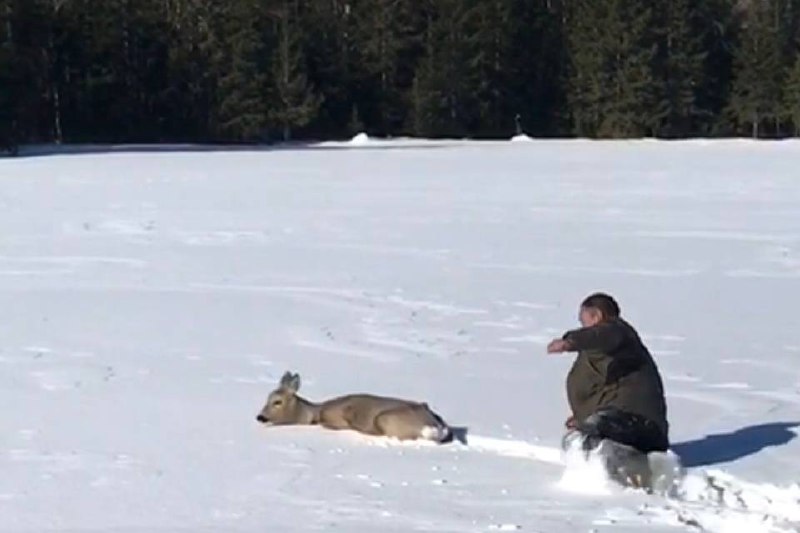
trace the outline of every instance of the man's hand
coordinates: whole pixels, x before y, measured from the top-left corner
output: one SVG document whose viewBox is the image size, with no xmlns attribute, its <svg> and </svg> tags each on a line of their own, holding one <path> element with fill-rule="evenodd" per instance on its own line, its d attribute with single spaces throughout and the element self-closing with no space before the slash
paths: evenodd
<svg viewBox="0 0 800 533">
<path fill-rule="evenodd" d="M 565 422 L 565 427 L 568 429 L 576 429 L 577 425 L 577 422 L 574 416 L 575 415 L 570 415 Z"/>
<path fill-rule="evenodd" d="M 547 349 L 547 353 L 562 353 L 568 351 L 570 347 L 569 342 L 563 339 L 554 339 L 548 344 Z"/>
</svg>

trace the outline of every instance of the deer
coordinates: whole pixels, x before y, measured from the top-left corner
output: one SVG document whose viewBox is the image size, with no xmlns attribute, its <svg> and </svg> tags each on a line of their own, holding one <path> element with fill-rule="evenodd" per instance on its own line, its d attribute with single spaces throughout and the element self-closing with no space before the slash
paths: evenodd
<svg viewBox="0 0 800 533">
<path fill-rule="evenodd" d="M 403 441 L 420 440 L 443 444 L 453 439 L 453 433 L 448 424 L 425 403 L 368 394 L 353 394 L 336 397 L 320 403 L 314 403 L 298 395 L 301 381 L 299 374 L 287 371 L 282 377 L 277 388 L 269 394 L 266 403 L 256 417 L 257 421 L 267 426 L 318 425 L 330 430 L 350 430 L 370 436 L 391 438 Z"/>
</svg>

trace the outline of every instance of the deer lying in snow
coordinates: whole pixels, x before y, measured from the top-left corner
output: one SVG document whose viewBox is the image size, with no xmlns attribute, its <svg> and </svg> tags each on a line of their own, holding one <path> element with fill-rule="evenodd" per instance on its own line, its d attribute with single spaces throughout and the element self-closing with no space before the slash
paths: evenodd
<svg viewBox="0 0 800 533">
<path fill-rule="evenodd" d="M 317 404 L 311 402 L 297 395 L 300 385 L 300 375 L 286 372 L 283 376 L 278 387 L 270 393 L 265 406 L 256 417 L 257 421 L 269 425 L 320 425 L 325 428 L 335 430 L 352 430 L 372 436 L 383 436 L 404 440 L 415 440 L 420 439 L 442 443 L 452 440 L 452 431 L 446 423 L 424 403 L 366 394 L 358 394 L 342 396 Z"/>
</svg>

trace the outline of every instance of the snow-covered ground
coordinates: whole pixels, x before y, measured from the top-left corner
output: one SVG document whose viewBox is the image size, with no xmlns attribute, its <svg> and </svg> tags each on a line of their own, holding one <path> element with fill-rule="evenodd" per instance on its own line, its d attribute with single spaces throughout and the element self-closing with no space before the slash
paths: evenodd
<svg viewBox="0 0 800 533">
<path fill-rule="evenodd" d="M 125 532 L 479 532 L 520 530 L 525 532 L 792 531 L 800 527 L 800 197 L 800 143 L 539 141 L 494 143 L 374 141 L 362 136 L 355 142 L 285 150 L 125 150 L 0 160 L 0 532 Z M 668 499 L 612 489 L 591 491 L 587 473 L 565 472 L 558 448 L 567 408 L 563 382 L 572 357 L 545 355 L 545 342 L 577 324 L 577 305 L 595 289 L 613 293 L 654 354 L 665 376 L 675 449 L 691 468 L 677 498 Z M 312 428 L 263 428 L 254 419 L 264 400 L 286 369 L 302 375 L 302 393 L 313 401 L 357 390 L 426 401 L 452 424 L 468 428 L 467 445 L 411 445 Z"/>
</svg>

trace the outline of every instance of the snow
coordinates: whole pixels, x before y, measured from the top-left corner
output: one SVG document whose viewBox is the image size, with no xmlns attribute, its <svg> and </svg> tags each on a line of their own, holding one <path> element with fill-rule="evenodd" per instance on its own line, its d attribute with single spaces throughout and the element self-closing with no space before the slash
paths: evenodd
<svg viewBox="0 0 800 533">
<path fill-rule="evenodd" d="M 800 375 L 796 309 L 800 286 L 800 143 L 789 142 L 701 141 L 696 142 L 540 140 L 525 143 L 398 140 L 259 150 L 100 148 L 0 161 L 0 532 L 98 532 L 413 531 L 642 532 L 646 531 L 783 532 L 800 528 Z M 579 300 L 596 289 L 613 293 L 656 357 L 665 378 L 674 450 L 683 456 L 689 475 L 673 499 L 618 489 L 590 490 L 592 475 L 565 467 L 559 447 L 567 411 L 563 382 L 572 357 L 545 355 L 545 343 L 575 325 Z M 454 426 L 467 428 L 467 444 L 402 443 L 316 428 L 265 428 L 254 418 L 286 369 L 301 373 L 304 395 L 313 400 L 360 391 L 424 400 Z"/>
<path fill-rule="evenodd" d="M 592 454 L 587 460 L 578 446 L 574 445 L 564 455 L 564 469 L 557 486 L 563 490 L 579 494 L 600 496 L 612 494 L 613 485 L 606 472 L 602 458 L 599 454 Z"/>
<path fill-rule="evenodd" d="M 350 144 L 358 146 L 359 145 L 363 145 L 368 144 L 371 140 L 367 134 L 363 132 L 356 134 L 350 141 Z"/>
</svg>

